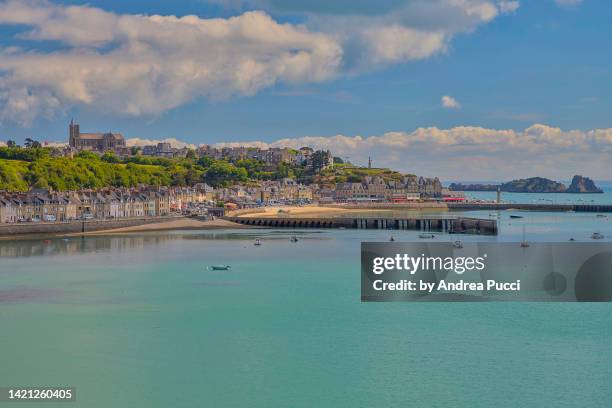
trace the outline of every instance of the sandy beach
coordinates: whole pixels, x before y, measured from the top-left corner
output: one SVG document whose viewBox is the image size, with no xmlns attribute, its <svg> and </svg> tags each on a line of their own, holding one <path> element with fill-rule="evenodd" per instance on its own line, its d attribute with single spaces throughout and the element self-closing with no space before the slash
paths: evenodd
<svg viewBox="0 0 612 408">
<path fill-rule="evenodd" d="M 313 218 L 320 217 L 336 217 L 349 216 L 353 214 L 387 215 L 400 212 L 402 213 L 411 212 L 418 213 L 446 211 L 447 207 L 436 205 L 431 205 L 428 207 L 417 207 L 403 206 L 399 205 L 386 208 L 375 208 L 361 207 L 355 208 L 339 207 L 310 205 L 308 206 L 286 206 L 264 207 L 255 209 L 241 210 L 236 211 L 228 215 L 232 216 L 243 217 L 271 218 L 278 217 L 284 218 L 289 217 Z"/>
<path fill-rule="evenodd" d="M 84 235 L 104 235 L 153 231 L 182 230 L 196 230 L 219 229 L 228 229 L 245 228 L 245 226 L 221 219 L 217 219 L 209 221 L 198 220 L 191 218 L 181 218 L 173 220 L 161 222 L 120 228 L 87 232 Z M 80 233 L 76 234 L 69 234 L 72 235 L 83 235 Z"/>
</svg>

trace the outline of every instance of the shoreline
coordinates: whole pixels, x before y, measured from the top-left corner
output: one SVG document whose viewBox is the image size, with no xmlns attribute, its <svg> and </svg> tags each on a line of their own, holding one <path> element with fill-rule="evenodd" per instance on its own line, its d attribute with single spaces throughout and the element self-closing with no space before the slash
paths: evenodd
<svg viewBox="0 0 612 408">
<path fill-rule="evenodd" d="M 180 217 L 157 219 L 129 220 L 131 225 L 112 226 L 116 222 L 105 222 L 110 224 L 106 229 L 104 220 L 97 222 L 94 230 L 87 231 L 83 232 L 74 230 L 75 225 L 81 223 L 63 224 L 40 224 L 49 230 L 44 232 L 44 228 L 38 230 L 13 233 L 4 233 L 0 232 L 0 241 L 17 240 L 38 239 L 66 237 L 115 235 L 144 232 L 181 230 L 203 230 L 226 229 L 243 229 L 248 227 L 223 219 L 218 219 L 210 221 L 199 220 L 194 218 Z M 26 226 L 16 226 L 16 230 Z"/>
<path fill-rule="evenodd" d="M 117 228 L 79 233 L 66 234 L 66 236 L 77 236 L 84 235 L 88 236 L 103 235 L 126 234 L 130 233 L 181 230 L 204 230 L 227 229 L 236 229 L 249 228 L 224 219 L 218 219 L 207 221 L 199 220 L 191 218 L 183 218 L 175 220 L 168 221 Z"/>
</svg>

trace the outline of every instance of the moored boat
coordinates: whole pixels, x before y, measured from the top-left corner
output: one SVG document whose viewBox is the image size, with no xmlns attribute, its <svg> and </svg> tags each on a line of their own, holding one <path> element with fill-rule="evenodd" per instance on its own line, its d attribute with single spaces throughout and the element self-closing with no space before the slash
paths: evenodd
<svg viewBox="0 0 612 408">
<path fill-rule="evenodd" d="M 231 269 L 231 266 L 229 265 L 211 265 L 210 268 L 212 270 L 227 270 Z"/>
</svg>

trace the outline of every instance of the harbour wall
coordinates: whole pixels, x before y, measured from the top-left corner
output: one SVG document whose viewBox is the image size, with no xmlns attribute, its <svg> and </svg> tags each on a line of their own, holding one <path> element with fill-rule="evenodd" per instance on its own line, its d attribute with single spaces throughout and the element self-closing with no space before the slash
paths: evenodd
<svg viewBox="0 0 612 408">
<path fill-rule="evenodd" d="M 322 205 L 326 207 L 346 209 L 364 209 L 397 210 L 419 210 L 423 209 L 456 210 L 509 210 L 514 209 L 519 210 L 536 211 L 565 212 L 569 211 L 582 212 L 612 212 L 612 205 L 598 204 L 570 204 L 538 203 L 476 203 L 472 202 L 466 203 L 451 203 L 429 202 L 417 202 L 413 203 L 398 204 L 390 203 L 362 203 L 354 205 L 346 204 L 328 204 Z"/>
<path fill-rule="evenodd" d="M 497 220 L 461 217 L 449 218 L 380 218 L 348 217 L 310 217 L 306 218 L 292 217 L 224 217 L 230 221 L 247 226 L 282 228 L 337 228 L 415 230 L 429 232 L 468 233 L 474 234 L 497 235 Z"/>
<path fill-rule="evenodd" d="M 175 219 L 180 217 L 165 216 L 167 217 L 146 217 L 97 220 L 78 220 L 62 222 L 48 222 L 28 223 L 6 224 L 0 224 L 0 236 L 13 236 L 39 234 L 67 234 L 96 231 L 127 227 L 161 222 Z"/>
<path fill-rule="evenodd" d="M 447 205 L 449 210 L 510 210 L 514 209 L 519 210 L 537 211 L 564 212 L 572 211 L 579 212 L 612 212 L 612 205 L 584 204 L 530 204 L 526 203 L 522 204 L 518 203 L 448 203 Z"/>
</svg>

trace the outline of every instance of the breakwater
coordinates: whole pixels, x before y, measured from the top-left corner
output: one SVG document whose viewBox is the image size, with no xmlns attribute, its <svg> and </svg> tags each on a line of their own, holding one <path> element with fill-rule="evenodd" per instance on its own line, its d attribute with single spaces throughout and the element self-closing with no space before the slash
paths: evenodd
<svg viewBox="0 0 612 408">
<path fill-rule="evenodd" d="M 277 217 L 235 216 L 233 217 L 225 217 L 227 220 L 247 226 L 269 227 L 276 228 L 337 228 L 415 230 L 430 232 L 467 233 L 493 235 L 497 235 L 497 220 L 462 217 L 408 218 L 384 217 L 302 217 Z"/>
<path fill-rule="evenodd" d="M 539 203 L 535 204 L 525 203 L 448 203 L 447 205 L 449 210 L 511 210 L 546 211 L 557 212 L 555 211 L 565 212 L 569 211 L 582 212 L 598 212 L 602 213 L 607 212 L 612 212 L 612 205 L 588 204 L 552 204 Z"/>
<path fill-rule="evenodd" d="M 145 217 L 116 219 L 96 220 L 77 220 L 62 222 L 45 222 L 31 223 L 9 224 L 0 224 L 0 236 L 11 236 L 43 234 L 69 234 L 113 229 L 161 222 L 176 219 L 177 217 L 168 216 L 166 217 Z"/>
</svg>

